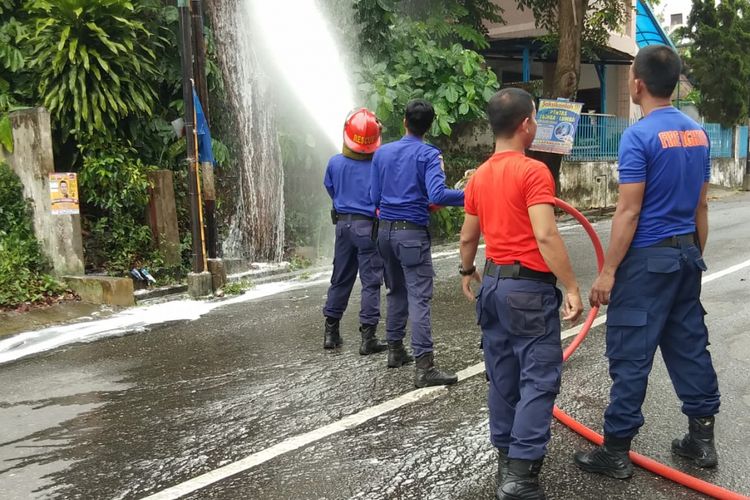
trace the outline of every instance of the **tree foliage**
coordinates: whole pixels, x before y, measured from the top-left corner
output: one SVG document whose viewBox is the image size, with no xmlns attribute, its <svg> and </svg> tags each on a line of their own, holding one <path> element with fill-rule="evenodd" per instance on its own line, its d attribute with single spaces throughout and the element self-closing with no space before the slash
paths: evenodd
<svg viewBox="0 0 750 500">
<path fill-rule="evenodd" d="M 116 129 L 123 118 L 135 115 L 147 116 L 151 113 L 156 96 L 153 81 L 157 77 L 156 54 L 152 46 L 156 37 L 140 19 L 145 9 L 141 4 L 120 0 L 32 0 L 30 10 L 36 19 L 35 31 L 31 41 L 33 47 L 31 67 L 38 70 L 38 91 L 45 105 L 54 117 L 64 136 L 71 134 L 79 140 L 94 133 L 106 135 L 111 129 Z"/>
<path fill-rule="evenodd" d="M 748 104 L 750 100 L 750 29 L 750 3 L 746 0 L 723 0 L 717 4 L 710 0 L 694 0 L 687 25 L 680 34 L 693 42 L 686 54 L 686 61 L 690 77 L 700 92 L 698 109 L 707 121 L 718 122 L 725 126 L 732 126 L 740 123 L 748 118 Z"/>
<path fill-rule="evenodd" d="M 358 74 L 360 92 L 367 97 L 367 105 L 376 112 L 386 126 L 385 136 L 396 137 L 402 133 L 401 123 L 406 103 L 412 98 L 424 98 L 435 106 L 436 118 L 431 133 L 434 137 L 451 135 L 453 126 L 457 123 L 483 117 L 487 101 L 499 87 L 495 73 L 486 67 L 484 57 L 458 42 L 478 47 L 487 47 L 485 34 L 477 28 L 481 25 L 481 16 L 488 16 L 495 21 L 499 20 L 499 11 L 491 1 L 419 0 L 400 2 L 389 0 L 357 0 L 354 6 L 361 29 L 360 47 L 364 55 Z"/>
<path fill-rule="evenodd" d="M 619 0 L 583 0 L 584 20 L 582 35 L 582 46 L 587 55 L 594 56 L 595 49 L 606 45 L 609 40 L 610 33 L 623 31 L 623 24 L 627 15 L 627 4 Z M 559 20 L 560 0 L 516 0 L 520 10 L 529 9 L 533 14 L 537 27 L 547 30 L 550 35 L 544 39 L 550 44 L 552 51 L 557 48 L 560 36 L 561 28 Z M 571 28 L 567 25 L 566 30 Z"/>
</svg>

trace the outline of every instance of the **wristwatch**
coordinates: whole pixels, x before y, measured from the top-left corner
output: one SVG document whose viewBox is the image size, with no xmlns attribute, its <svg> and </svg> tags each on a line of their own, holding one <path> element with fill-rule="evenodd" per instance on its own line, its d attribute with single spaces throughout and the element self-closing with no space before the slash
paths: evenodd
<svg viewBox="0 0 750 500">
<path fill-rule="evenodd" d="M 473 265 L 468 269 L 464 269 L 462 264 L 460 264 L 459 267 L 459 274 L 462 276 L 469 276 L 473 275 L 476 271 L 476 267 L 477 266 Z"/>
</svg>

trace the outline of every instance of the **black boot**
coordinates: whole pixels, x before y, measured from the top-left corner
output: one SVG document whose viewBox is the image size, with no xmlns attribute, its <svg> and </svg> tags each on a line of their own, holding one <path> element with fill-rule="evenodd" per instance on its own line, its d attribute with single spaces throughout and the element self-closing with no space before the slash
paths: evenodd
<svg viewBox="0 0 750 500">
<path fill-rule="evenodd" d="M 618 479 L 629 479 L 633 474 L 633 467 L 628 454 L 630 449 L 632 438 L 616 438 L 605 435 L 603 446 L 597 448 L 587 453 L 579 452 L 574 455 L 575 463 L 584 471 L 601 474 L 607 476 Z"/>
<path fill-rule="evenodd" d="M 379 341 L 375 336 L 377 325 L 361 325 L 360 330 L 362 340 L 359 353 L 362 355 L 367 355 L 382 352 L 387 349 L 387 345 Z"/>
<path fill-rule="evenodd" d="M 545 500 L 546 498 L 540 486 L 538 477 L 542 467 L 543 459 L 535 460 L 508 459 L 507 474 L 502 484 L 496 491 L 496 500 Z"/>
<path fill-rule="evenodd" d="M 390 368 L 398 368 L 406 364 L 413 362 L 413 358 L 405 349 L 402 341 L 388 341 L 387 345 L 388 349 L 387 366 Z"/>
<path fill-rule="evenodd" d="M 714 442 L 714 426 L 715 418 L 712 416 L 699 418 L 689 417 L 689 432 L 681 439 L 675 439 L 672 444 L 672 452 L 677 455 L 690 459 L 698 466 L 704 468 L 709 468 L 717 466 L 718 460 Z"/>
<path fill-rule="evenodd" d="M 434 357 L 432 351 L 417 358 L 416 359 L 416 370 L 414 383 L 416 387 L 421 388 L 431 386 L 448 385 L 455 384 L 458 380 L 457 376 L 453 373 L 440 370 L 434 366 Z"/>
<path fill-rule="evenodd" d="M 340 347 L 343 343 L 340 335 L 339 326 L 339 319 L 326 317 L 325 324 L 324 344 L 323 347 L 328 350 Z"/>
<path fill-rule="evenodd" d="M 501 448 L 497 448 L 498 454 L 498 467 L 496 477 L 496 483 L 499 488 L 502 484 L 504 480 L 508 473 L 508 450 Z"/>
</svg>

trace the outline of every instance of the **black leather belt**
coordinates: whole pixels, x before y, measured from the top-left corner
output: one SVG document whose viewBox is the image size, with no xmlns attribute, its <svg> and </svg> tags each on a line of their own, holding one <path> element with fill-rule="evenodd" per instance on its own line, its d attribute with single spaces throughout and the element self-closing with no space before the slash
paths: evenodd
<svg viewBox="0 0 750 500">
<path fill-rule="evenodd" d="M 408 221 L 392 221 L 380 220 L 380 226 L 381 230 L 391 231 L 402 230 L 427 230 L 426 226 L 419 225 Z"/>
<path fill-rule="evenodd" d="M 536 271 L 525 267 L 518 263 L 511 265 L 499 265 L 487 259 L 483 275 L 487 276 L 501 278 L 522 279 L 538 281 L 556 285 L 557 279 L 553 273 Z"/>
<path fill-rule="evenodd" d="M 667 238 L 651 246 L 654 247 L 663 247 L 680 248 L 684 246 L 693 245 L 697 245 L 697 240 L 696 233 L 688 233 L 690 234 L 677 235 Z"/>
<path fill-rule="evenodd" d="M 338 221 L 349 221 L 362 220 L 371 221 L 375 218 L 367 216 L 358 214 L 343 214 L 337 213 L 336 216 Z"/>
</svg>

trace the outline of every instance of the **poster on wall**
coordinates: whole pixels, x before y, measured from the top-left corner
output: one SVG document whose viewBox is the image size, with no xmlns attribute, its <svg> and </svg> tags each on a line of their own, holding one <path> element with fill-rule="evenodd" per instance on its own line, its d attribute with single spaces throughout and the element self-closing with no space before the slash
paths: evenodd
<svg viewBox="0 0 750 500">
<path fill-rule="evenodd" d="M 580 119 L 583 104 L 562 100 L 540 100 L 536 118 L 538 125 L 536 136 L 530 148 L 532 150 L 566 155 L 572 152 L 575 136 Z"/>
<path fill-rule="evenodd" d="M 51 198 L 51 207 L 52 215 L 76 215 L 80 213 L 79 206 L 79 198 L 77 180 L 77 174 L 73 173 L 53 173 L 49 175 L 49 179 Z"/>
</svg>

